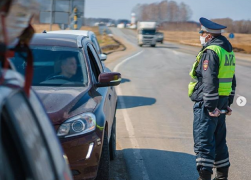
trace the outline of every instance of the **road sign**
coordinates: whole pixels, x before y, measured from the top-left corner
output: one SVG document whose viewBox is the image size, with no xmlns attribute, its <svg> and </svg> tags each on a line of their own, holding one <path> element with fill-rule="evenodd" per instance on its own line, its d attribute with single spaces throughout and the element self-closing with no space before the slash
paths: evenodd
<svg viewBox="0 0 251 180">
<path fill-rule="evenodd" d="M 230 33 L 229 36 L 230 39 L 232 39 L 236 36 L 232 33 Z"/>
<path fill-rule="evenodd" d="M 77 8 L 78 10 L 77 14 L 78 18 L 77 29 L 81 28 L 82 24 L 82 20 L 84 17 L 85 0 L 43 0 L 44 2 L 40 12 L 40 23 L 50 23 L 51 25 L 55 23 L 58 24 L 67 24 L 70 26 L 69 24 L 72 22 L 71 17 L 72 19 L 71 15 L 73 11 L 74 8 Z"/>
<path fill-rule="evenodd" d="M 53 18 L 52 16 L 53 23 L 59 24 L 63 23 L 64 24 L 68 24 L 69 22 L 68 13 L 62 12 L 53 12 Z M 51 12 L 41 12 L 40 15 L 40 23 L 50 23 L 51 21 Z"/>
<path fill-rule="evenodd" d="M 68 28 L 68 24 L 58 24 L 61 30 L 64 30 Z"/>
</svg>

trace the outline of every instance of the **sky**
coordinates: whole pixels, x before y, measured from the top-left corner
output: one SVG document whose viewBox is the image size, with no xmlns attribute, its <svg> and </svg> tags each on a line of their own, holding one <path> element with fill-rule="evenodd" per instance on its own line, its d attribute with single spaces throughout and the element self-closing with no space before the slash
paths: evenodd
<svg viewBox="0 0 251 180">
<path fill-rule="evenodd" d="M 224 18 L 228 17 L 234 20 L 251 20 L 251 0 L 173 0 L 179 3 L 183 2 L 190 6 L 193 13 L 191 20 L 198 22 L 200 17 L 204 17 L 209 19 L 220 18 Z M 130 15 L 134 6 L 135 6 L 139 3 L 140 4 L 148 3 L 161 2 L 161 0 L 86 0 L 86 11 L 85 16 L 88 17 L 100 18 L 123 19 L 130 19 Z"/>
</svg>

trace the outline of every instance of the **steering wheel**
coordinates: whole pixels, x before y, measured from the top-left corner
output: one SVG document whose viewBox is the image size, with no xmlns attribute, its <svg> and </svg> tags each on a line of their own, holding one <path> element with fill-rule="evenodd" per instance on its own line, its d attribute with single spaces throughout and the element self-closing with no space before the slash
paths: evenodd
<svg viewBox="0 0 251 180">
<path fill-rule="evenodd" d="M 69 78 L 66 77 L 62 75 L 55 75 L 46 79 L 48 80 L 57 79 L 61 79 L 65 80 L 70 81 Z"/>
</svg>

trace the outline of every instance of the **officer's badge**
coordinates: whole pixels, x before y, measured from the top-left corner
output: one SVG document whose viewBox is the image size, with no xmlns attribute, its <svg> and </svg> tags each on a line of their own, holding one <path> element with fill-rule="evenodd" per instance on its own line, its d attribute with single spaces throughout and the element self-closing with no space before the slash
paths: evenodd
<svg viewBox="0 0 251 180">
<path fill-rule="evenodd" d="M 203 69 L 205 72 L 208 68 L 209 61 L 208 60 L 204 60 L 203 65 Z"/>
</svg>

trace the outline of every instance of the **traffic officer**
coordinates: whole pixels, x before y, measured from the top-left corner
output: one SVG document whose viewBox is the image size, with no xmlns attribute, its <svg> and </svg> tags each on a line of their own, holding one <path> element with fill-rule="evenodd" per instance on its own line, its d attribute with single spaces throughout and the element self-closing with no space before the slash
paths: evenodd
<svg viewBox="0 0 251 180">
<path fill-rule="evenodd" d="M 196 154 L 196 166 L 200 176 L 198 180 L 211 180 L 212 168 L 216 167 L 216 175 L 215 180 L 228 180 L 228 170 L 230 166 L 228 148 L 226 142 L 226 115 L 231 115 L 232 109 L 231 111 L 230 106 L 233 102 L 236 84 L 235 73 L 235 56 L 233 52 L 232 46 L 228 40 L 223 36 L 221 34 L 222 30 L 227 27 L 213 22 L 205 18 L 200 18 L 201 27 L 200 34 L 200 40 L 203 47 L 197 56 L 191 72 L 190 71 L 191 80 L 188 93 L 191 100 L 195 102 L 193 109 L 194 113 L 193 131 L 194 141 L 194 150 Z"/>
</svg>

